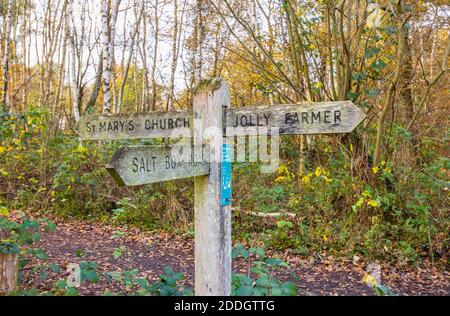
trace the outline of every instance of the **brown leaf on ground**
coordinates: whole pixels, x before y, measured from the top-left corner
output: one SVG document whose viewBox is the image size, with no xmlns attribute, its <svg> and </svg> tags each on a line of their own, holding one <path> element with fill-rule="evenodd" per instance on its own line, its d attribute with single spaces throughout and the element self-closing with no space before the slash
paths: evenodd
<svg viewBox="0 0 450 316">
<path fill-rule="evenodd" d="M 133 228 L 72 220 L 57 220 L 57 230 L 50 233 L 43 233 L 42 239 L 36 246 L 46 250 L 52 263 L 57 263 L 65 267 L 70 263 L 78 263 L 82 261 L 95 261 L 103 272 L 138 269 L 141 276 L 146 276 L 151 280 L 156 280 L 166 266 L 170 266 L 176 271 L 184 273 L 186 277 L 184 284 L 193 288 L 194 276 L 194 240 L 165 233 L 146 232 Z M 361 281 L 368 266 L 361 260 L 355 263 L 349 260 L 341 260 L 327 257 L 325 261 L 293 254 L 289 251 L 283 252 L 268 251 L 268 255 L 281 258 L 290 264 L 290 269 L 277 271 L 276 274 L 280 279 L 292 281 L 299 285 L 299 295 L 374 295 L 374 291 Z M 449 273 L 426 265 L 416 268 L 399 268 L 389 264 L 382 264 L 382 282 L 398 295 L 450 295 Z M 31 271 L 32 265 L 23 272 L 23 283 L 26 289 L 34 287 L 43 290 L 50 290 L 56 281 L 67 276 L 64 267 L 59 274 L 51 273 L 46 278 L 41 279 Z M 100 295 L 107 289 L 114 290 L 114 285 L 102 278 L 97 284 L 83 284 L 79 290 L 81 295 Z M 247 272 L 248 262 L 238 259 L 233 265 L 234 272 Z M 126 249 L 119 258 L 114 259 L 113 250 L 120 247 Z M 31 265 L 38 264 L 34 260 Z"/>
</svg>

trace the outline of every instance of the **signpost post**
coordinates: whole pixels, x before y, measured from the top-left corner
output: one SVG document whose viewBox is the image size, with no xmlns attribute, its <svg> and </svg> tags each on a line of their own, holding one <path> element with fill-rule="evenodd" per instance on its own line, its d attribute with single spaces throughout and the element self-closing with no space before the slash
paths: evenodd
<svg viewBox="0 0 450 316">
<path fill-rule="evenodd" d="M 195 294 L 203 296 L 229 296 L 231 292 L 231 203 L 221 206 L 222 150 L 224 139 L 223 129 L 224 113 L 230 106 L 230 97 L 228 88 L 225 81 L 213 80 L 203 84 L 194 97 L 194 103 L 193 108 L 195 120 L 194 127 L 194 145 L 200 145 L 199 141 L 210 145 L 210 171 L 209 175 L 194 178 L 195 230 Z"/>
<path fill-rule="evenodd" d="M 276 135 L 351 133 L 367 116 L 350 101 L 326 102 L 297 105 L 280 105 L 249 107 L 230 109 L 230 95 L 226 82 L 220 79 L 214 79 L 200 83 L 194 97 L 193 111 L 161 112 L 82 117 L 78 125 L 80 137 L 85 140 L 130 139 L 163 138 L 184 136 L 193 138 L 194 147 L 188 142 L 188 155 L 185 151 L 187 146 L 162 147 L 146 146 L 123 147 L 117 150 L 111 161 L 106 167 L 119 185 L 131 186 L 184 178 L 194 177 L 195 237 L 195 294 L 226 296 L 231 295 L 231 178 L 232 144 L 227 144 L 226 139 L 230 140 L 235 136 L 255 136 L 276 131 Z"/>
</svg>

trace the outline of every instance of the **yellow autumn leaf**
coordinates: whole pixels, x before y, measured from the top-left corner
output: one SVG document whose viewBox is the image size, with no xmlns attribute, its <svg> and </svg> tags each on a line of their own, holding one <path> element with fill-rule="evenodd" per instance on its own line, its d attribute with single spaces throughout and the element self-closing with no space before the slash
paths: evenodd
<svg viewBox="0 0 450 316">
<path fill-rule="evenodd" d="M 292 207 L 296 207 L 300 204 L 300 200 L 297 198 L 293 198 L 289 201 L 289 205 Z"/>
<path fill-rule="evenodd" d="M 371 195 L 366 189 L 362 194 L 363 197 L 369 197 L 370 199 Z"/>
<path fill-rule="evenodd" d="M 9 214 L 9 212 L 8 208 L 7 208 L 4 206 L 0 206 L 0 216 L 5 216 L 6 218 Z"/>
<path fill-rule="evenodd" d="M 277 172 L 279 173 L 277 174 L 288 174 L 289 172 L 288 167 L 284 164 L 280 164 L 280 165 Z"/>
<path fill-rule="evenodd" d="M 323 86 L 322 82 L 318 82 L 314 84 L 314 86 L 316 89 L 320 89 L 324 87 Z"/>
<path fill-rule="evenodd" d="M 364 200 L 365 199 L 361 198 L 357 201 L 356 205 L 357 207 L 361 207 L 363 204 Z"/>
<path fill-rule="evenodd" d="M 280 176 L 276 178 L 275 181 L 277 183 L 283 182 L 288 180 L 288 178 L 284 176 Z"/>
<path fill-rule="evenodd" d="M 373 200 L 369 200 L 367 203 L 367 205 L 374 207 L 378 207 L 379 205 L 379 203 L 377 201 Z"/>
<path fill-rule="evenodd" d="M 304 185 L 305 183 L 305 185 L 310 183 L 310 179 L 311 175 L 309 175 L 311 174 L 307 175 L 301 178 L 303 179 L 301 180 Z"/>
<path fill-rule="evenodd" d="M 318 178 L 322 173 L 322 169 L 319 167 L 317 167 L 315 171 L 315 174 Z"/>
<path fill-rule="evenodd" d="M 4 176 L 8 176 L 11 174 L 3 169 L 0 169 L 0 173 Z"/>
<path fill-rule="evenodd" d="M 85 147 L 80 144 L 79 144 L 76 150 L 77 152 L 82 153 L 87 153 L 87 151 L 88 151 L 86 147 Z"/>
<path fill-rule="evenodd" d="M 372 286 L 376 286 L 377 284 L 376 278 L 370 274 L 366 273 L 363 278 L 363 282 L 367 284 Z"/>
</svg>

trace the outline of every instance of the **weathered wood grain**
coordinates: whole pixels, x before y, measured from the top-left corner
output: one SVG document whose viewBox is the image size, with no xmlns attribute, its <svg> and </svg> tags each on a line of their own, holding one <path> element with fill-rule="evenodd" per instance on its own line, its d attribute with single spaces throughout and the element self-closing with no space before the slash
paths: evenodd
<svg viewBox="0 0 450 316">
<path fill-rule="evenodd" d="M 194 144 L 209 143 L 211 150 L 211 166 L 209 176 L 198 177 L 194 178 L 195 222 L 195 294 L 201 296 L 229 296 L 231 292 L 231 206 L 221 207 L 221 163 L 222 145 L 224 141 L 223 128 L 223 112 L 230 107 L 230 97 L 228 88 L 224 80 L 216 79 L 208 83 L 204 83 L 201 89 L 197 89 L 193 106 L 195 121 Z"/>
<path fill-rule="evenodd" d="M 109 116 L 82 116 L 78 123 L 78 129 L 81 139 L 86 140 L 100 140 L 123 139 L 138 139 L 168 137 L 176 137 L 182 135 L 190 135 L 192 127 L 192 115 L 187 111 L 173 111 L 169 112 L 134 113 L 132 114 L 116 114 Z"/>
<path fill-rule="evenodd" d="M 17 289 L 18 275 L 18 259 L 17 254 L 0 254 L 0 295 L 7 295 L 16 290 Z"/>
<path fill-rule="evenodd" d="M 226 136 L 241 135 L 258 135 L 258 128 L 269 128 L 277 128 L 280 134 L 326 134 L 349 133 L 365 119 L 365 113 L 349 101 L 340 101 L 336 102 L 322 102 L 299 105 L 280 105 L 249 107 L 226 110 Z M 167 137 L 190 136 L 193 129 L 193 117 L 191 112 L 184 111 L 138 113 L 130 114 L 117 114 L 109 116 L 83 116 L 77 124 L 81 139 L 88 140 L 131 139 L 138 139 Z"/>
<path fill-rule="evenodd" d="M 192 177 L 209 174 L 209 149 L 205 146 L 199 151 L 204 153 L 200 160 L 194 159 L 193 155 L 186 151 L 186 147 L 175 147 L 131 146 L 118 149 L 114 155 L 111 161 L 106 168 L 120 186 L 132 186 L 159 182 Z M 185 157 L 181 157 L 184 153 Z"/>
<path fill-rule="evenodd" d="M 336 102 L 322 102 L 299 105 L 280 105 L 249 107 L 235 109 L 231 109 L 226 112 L 226 136 L 239 135 L 258 135 L 258 128 L 268 128 L 269 134 L 271 129 L 278 129 L 280 135 L 287 134 L 330 134 L 349 133 L 355 129 L 366 117 L 365 113 L 350 101 L 340 101 Z"/>
</svg>

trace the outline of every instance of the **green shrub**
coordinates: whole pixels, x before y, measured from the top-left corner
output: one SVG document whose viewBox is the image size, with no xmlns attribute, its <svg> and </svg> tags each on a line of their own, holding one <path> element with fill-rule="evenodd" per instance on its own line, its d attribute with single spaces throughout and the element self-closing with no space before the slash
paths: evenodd
<svg viewBox="0 0 450 316">
<path fill-rule="evenodd" d="M 232 295 L 239 296 L 296 296 L 298 292 L 297 286 L 291 282 L 281 282 L 274 274 L 275 271 L 281 268 L 289 268 L 288 264 L 279 259 L 270 258 L 266 258 L 264 248 L 255 248 L 245 249 L 243 245 L 238 244 L 233 248 L 232 255 L 233 259 L 241 258 L 248 262 L 248 274 L 237 273 L 232 275 Z"/>
</svg>

